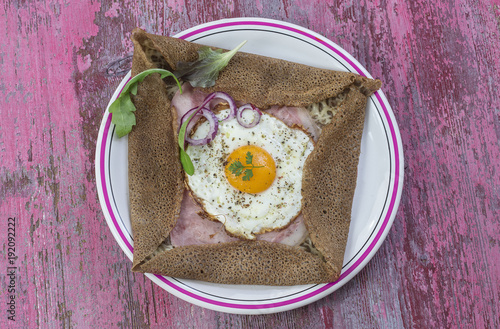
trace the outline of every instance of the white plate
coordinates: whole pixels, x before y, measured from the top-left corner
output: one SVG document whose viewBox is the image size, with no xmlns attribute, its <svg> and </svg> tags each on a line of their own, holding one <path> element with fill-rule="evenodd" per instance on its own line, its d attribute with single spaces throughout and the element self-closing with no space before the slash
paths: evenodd
<svg viewBox="0 0 500 329">
<path fill-rule="evenodd" d="M 378 91 L 369 99 L 361 149 L 358 180 L 353 203 L 352 218 L 341 277 L 334 283 L 285 287 L 225 285 L 146 274 L 154 282 L 169 292 L 189 302 L 207 308 L 224 312 L 244 314 L 273 313 L 292 309 L 309 304 L 335 291 L 357 274 L 374 255 L 384 240 L 392 224 L 399 203 L 403 180 L 403 155 L 399 130 L 390 106 L 382 91 Z M 244 40 L 249 40 L 241 51 L 280 58 L 317 67 L 354 72 L 371 78 L 369 73 L 351 56 L 339 46 L 322 36 L 297 25 L 266 19 L 240 18 L 217 21 L 195 27 L 180 33 L 176 37 L 207 45 L 231 49 Z M 127 161 L 128 143 L 126 138 L 116 138 L 110 114 L 106 110 L 101 124 L 96 149 L 96 179 L 101 205 L 109 227 L 115 238 L 128 257 L 132 260 L 133 242 L 129 215 Z M 116 98 L 130 77 L 130 72 L 117 88 L 110 102 Z"/>
</svg>

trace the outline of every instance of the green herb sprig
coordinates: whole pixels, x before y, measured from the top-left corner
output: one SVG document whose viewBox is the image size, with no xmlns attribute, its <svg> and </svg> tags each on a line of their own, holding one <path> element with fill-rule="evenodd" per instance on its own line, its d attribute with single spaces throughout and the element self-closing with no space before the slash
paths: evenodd
<svg viewBox="0 0 500 329">
<path fill-rule="evenodd" d="M 134 77 L 126 84 L 118 98 L 109 106 L 109 112 L 112 113 L 112 123 L 115 124 L 118 137 L 122 137 L 128 134 L 136 123 L 135 113 L 136 109 L 131 99 L 130 94 L 135 95 L 137 94 L 138 83 L 143 81 L 147 76 L 153 73 L 159 73 L 162 79 L 168 76 L 172 76 L 175 80 L 182 94 L 182 89 L 179 80 L 190 82 L 193 87 L 210 87 L 214 85 L 220 71 L 226 67 L 230 60 L 236 53 L 246 42 L 245 40 L 233 50 L 223 53 L 221 49 L 212 50 L 211 48 L 204 46 L 198 50 L 198 60 L 191 62 L 180 62 L 177 66 L 177 70 L 173 73 L 167 70 L 159 69 L 150 69 L 142 72 Z M 193 113 L 183 124 L 179 131 L 178 142 L 180 149 L 180 160 L 184 170 L 189 175 L 194 175 L 194 166 L 189 156 L 185 150 L 185 140 L 187 124 L 195 113 Z"/>
<path fill-rule="evenodd" d="M 177 64 L 177 68 L 174 72 L 176 77 L 189 82 L 194 87 L 202 87 L 204 88 L 214 86 L 219 74 L 219 72 L 225 68 L 231 59 L 236 53 L 247 41 L 245 40 L 235 48 L 233 50 L 223 53 L 223 49 L 216 49 L 214 50 L 206 46 L 201 47 L 198 51 L 198 60 L 191 62 L 181 62 Z"/>
<path fill-rule="evenodd" d="M 228 166 L 228 170 L 236 176 L 240 176 L 243 172 L 243 170 L 245 174 L 242 178 L 243 181 L 249 181 L 253 176 L 253 169 L 256 168 L 261 168 L 265 166 L 256 166 L 252 164 L 253 160 L 253 156 L 251 152 L 247 152 L 246 155 L 246 165 L 244 165 L 239 161 L 235 161 Z"/>
<path fill-rule="evenodd" d="M 246 40 L 232 50 L 222 54 L 222 49 L 213 50 L 209 47 L 201 47 L 198 51 L 198 60 L 191 62 L 181 62 L 177 64 L 177 70 L 173 71 L 177 78 L 188 82 L 194 87 L 210 87 L 214 85 L 220 72 L 226 67 L 230 60 L 236 53 L 246 42 Z M 185 150 L 185 141 L 187 125 L 198 111 L 194 111 L 180 127 L 178 138 L 178 142 L 180 149 L 180 160 L 184 170 L 189 175 L 194 175 L 194 166 L 189 156 Z"/>
<path fill-rule="evenodd" d="M 188 154 L 186 153 L 185 148 L 185 138 L 187 126 L 189 122 L 196 113 L 198 111 L 194 111 L 188 118 L 181 126 L 179 131 L 178 140 L 178 144 L 180 148 L 180 160 L 184 170 L 190 176 L 194 174 L 194 166 Z"/>
<path fill-rule="evenodd" d="M 130 94 L 135 95 L 137 94 L 138 83 L 143 81 L 148 75 L 155 73 L 159 73 L 162 79 L 168 76 L 172 76 L 176 82 L 181 93 L 183 92 L 179 81 L 172 72 L 162 69 L 150 69 L 142 72 L 132 78 L 124 87 L 120 95 L 110 106 L 108 110 L 112 115 L 112 123 L 115 124 L 118 137 L 122 137 L 128 134 L 136 123 L 135 113 L 136 109 L 134 103 L 132 102 Z"/>
</svg>

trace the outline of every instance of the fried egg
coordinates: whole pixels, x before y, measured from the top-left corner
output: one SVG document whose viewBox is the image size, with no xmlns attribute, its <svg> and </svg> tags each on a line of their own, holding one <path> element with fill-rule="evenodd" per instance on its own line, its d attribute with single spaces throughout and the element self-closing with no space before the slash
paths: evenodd
<svg viewBox="0 0 500 329">
<path fill-rule="evenodd" d="M 283 228 L 289 225 L 300 213 L 302 206 L 301 186 L 304 163 L 314 147 L 312 140 L 305 132 L 297 128 L 291 128 L 273 116 L 263 113 L 258 124 L 251 128 L 243 128 L 235 118 L 221 122 L 216 137 L 208 144 L 200 146 L 188 146 L 186 151 L 192 160 L 195 170 L 193 176 L 187 176 L 186 182 L 196 200 L 213 220 L 217 220 L 224 224 L 226 231 L 233 236 L 253 240 L 255 235 Z M 197 139 L 206 136 L 210 128 L 208 122 L 202 122 L 196 127 L 191 138 Z M 217 116 L 225 117 L 229 110 L 221 110 Z"/>
</svg>

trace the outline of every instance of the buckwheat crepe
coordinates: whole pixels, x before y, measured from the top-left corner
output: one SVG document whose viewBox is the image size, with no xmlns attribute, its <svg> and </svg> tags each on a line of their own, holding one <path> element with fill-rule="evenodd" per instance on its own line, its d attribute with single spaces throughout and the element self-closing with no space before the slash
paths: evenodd
<svg viewBox="0 0 500 329">
<path fill-rule="evenodd" d="M 169 235 L 179 216 L 184 188 L 184 173 L 180 162 L 177 139 L 176 114 L 171 108 L 171 97 L 168 92 L 169 82 L 161 80 L 159 75 L 151 75 L 140 84 L 135 98 L 137 124 L 129 135 L 129 188 L 131 217 L 134 240 L 133 271 L 154 273 L 174 277 L 229 284 L 273 285 L 279 286 L 331 282 L 340 276 L 351 217 L 351 210 L 355 187 L 367 97 L 379 88 L 381 83 L 355 74 L 321 69 L 277 59 L 239 52 L 233 58 L 217 79 L 215 86 L 205 89 L 206 92 L 223 91 L 240 101 L 253 104 L 264 110 L 274 105 L 303 107 L 342 95 L 342 100 L 331 122 L 324 126 L 314 150 L 306 160 L 302 180 L 303 214 L 310 239 L 317 252 L 312 253 L 301 248 L 263 241 L 243 241 L 195 246 L 168 247 Z M 132 76 L 151 68 L 161 68 L 174 71 L 179 62 L 193 61 L 198 58 L 197 51 L 201 45 L 174 38 L 148 34 L 136 28 L 133 33 L 134 50 Z"/>
</svg>

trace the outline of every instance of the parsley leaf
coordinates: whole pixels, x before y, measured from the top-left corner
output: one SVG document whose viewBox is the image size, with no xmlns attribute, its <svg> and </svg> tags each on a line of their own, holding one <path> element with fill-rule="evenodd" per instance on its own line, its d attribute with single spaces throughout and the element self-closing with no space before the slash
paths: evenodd
<svg viewBox="0 0 500 329">
<path fill-rule="evenodd" d="M 228 168 L 228 170 L 231 171 L 234 175 L 239 176 L 240 176 L 244 168 L 244 167 L 240 161 L 234 161 Z"/>
<path fill-rule="evenodd" d="M 198 50 L 198 60 L 191 62 L 179 62 L 177 65 L 177 69 L 173 72 L 177 78 L 190 82 L 191 86 L 196 87 L 202 87 L 204 88 L 213 86 L 219 75 L 219 72 L 226 67 L 230 60 L 236 53 L 246 42 L 246 40 L 232 50 L 224 53 L 223 53 L 221 49 L 212 50 L 210 47 L 204 46 Z"/>
<path fill-rule="evenodd" d="M 248 151 L 246 155 L 246 164 L 252 164 L 253 159 L 253 155 Z"/>
<path fill-rule="evenodd" d="M 245 175 L 242 179 L 244 180 L 242 181 L 246 181 L 250 180 L 251 177 L 253 177 L 253 173 L 252 169 L 246 169 L 245 171 Z"/>
<path fill-rule="evenodd" d="M 248 165 L 244 165 L 239 161 L 235 161 L 229 165 L 228 170 L 236 176 L 240 176 L 243 172 L 243 169 L 245 174 L 242 178 L 243 181 L 249 181 L 253 176 L 253 169 L 256 168 L 261 168 L 265 166 L 256 166 L 252 164 L 253 158 L 253 154 L 252 156 L 251 152 L 247 152 L 246 155 L 246 164 Z"/>
</svg>

